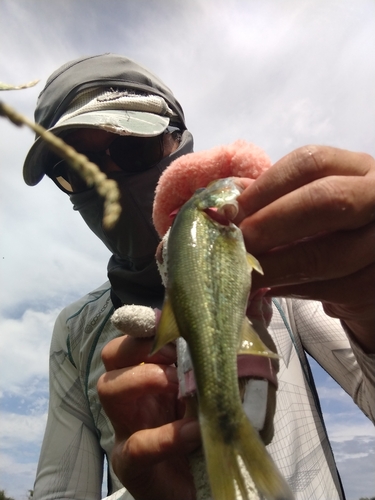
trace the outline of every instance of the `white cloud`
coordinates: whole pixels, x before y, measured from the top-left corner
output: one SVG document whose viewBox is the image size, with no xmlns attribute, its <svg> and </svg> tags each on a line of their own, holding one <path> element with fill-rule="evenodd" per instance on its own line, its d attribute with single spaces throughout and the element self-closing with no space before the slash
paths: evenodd
<svg viewBox="0 0 375 500">
<path fill-rule="evenodd" d="M 328 385 L 320 386 L 317 387 L 318 392 L 321 400 L 326 400 L 331 401 L 335 400 L 341 402 L 352 402 L 351 398 L 345 392 L 340 386 L 336 385 L 329 385 L 330 378 L 326 376 L 326 385 L 328 382 Z"/>
<path fill-rule="evenodd" d="M 43 436 L 46 423 L 47 416 L 46 412 L 39 415 L 22 415 L 14 413 L 11 413 L 0 411 L 0 419 L 2 423 L 0 427 L 0 437 L 2 444 L 2 449 L 11 450 L 25 444 L 30 444 L 39 445 Z"/>
<path fill-rule="evenodd" d="M 312 141 L 318 136 L 323 136 L 331 133 L 332 129 L 332 125 L 330 125 L 330 119 L 326 115 L 326 110 L 321 107 L 320 109 L 315 107 L 309 99 L 305 98 L 306 99 L 300 99 L 293 103 L 292 102 L 289 110 L 283 112 L 281 123 L 285 130 L 291 130 L 294 136 L 298 137 L 302 136 L 303 137 L 310 136 Z"/>
<path fill-rule="evenodd" d="M 48 375 L 49 344 L 52 330 L 57 311 L 41 312 L 27 310 L 20 319 L 1 318 L 2 332 L 0 339 L 1 393 L 7 395 L 20 396 L 24 394 L 26 398 L 33 397 L 34 392 L 37 391 L 39 381 L 46 382 Z M 27 386 L 26 394 L 24 391 Z"/>
<path fill-rule="evenodd" d="M 332 444 L 340 474 L 344 487 L 347 500 L 357 500 L 362 497 L 372 498 L 375 493 L 374 481 L 375 465 L 375 452 L 374 439 L 370 444 L 366 438 L 357 437 L 351 441 L 347 441 L 339 443 L 333 441 Z"/>
<path fill-rule="evenodd" d="M 366 442 L 374 446 L 375 442 L 375 433 L 373 423 L 365 417 L 361 418 L 361 414 L 352 412 L 348 414 L 342 413 L 335 414 L 333 413 L 329 415 L 324 414 L 326 424 L 331 440 L 340 443 L 352 441 L 354 439 L 360 438 L 364 444 Z"/>
<path fill-rule="evenodd" d="M 1 443 L 0 462 L 0 489 L 4 489 L 8 495 L 17 500 L 23 500 L 27 498 L 27 494 L 29 490 L 33 489 L 39 454 L 47 418 L 46 407 L 43 412 L 35 412 L 35 409 L 30 409 L 27 414 L 19 414 L 8 412 L 0 411 L 0 439 Z"/>
<path fill-rule="evenodd" d="M 327 430 L 336 462 L 344 487 L 347 500 L 357 500 L 361 497 L 370 497 L 374 496 L 373 479 L 375 469 L 374 465 L 375 443 L 375 430 L 372 423 L 358 408 L 346 392 L 323 371 L 315 361 L 309 358 L 314 377 L 317 382 L 317 389 Z"/>
<path fill-rule="evenodd" d="M 15 460 L 13 453 L 0 453 L 0 471 L 1 489 L 5 491 L 7 495 L 16 500 L 26 500 L 28 497 L 28 492 L 33 489 L 37 464 L 35 461 L 31 462 L 23 462 L 18 456 Z"/>
</svg>

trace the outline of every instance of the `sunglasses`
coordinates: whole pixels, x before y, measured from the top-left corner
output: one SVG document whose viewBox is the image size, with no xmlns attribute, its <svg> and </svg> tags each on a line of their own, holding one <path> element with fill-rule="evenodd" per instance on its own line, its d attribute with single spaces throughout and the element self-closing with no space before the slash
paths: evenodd
<svg viewBox="0 0 375 500">
<path fill-rule="evenodd" d="M 178 127 L 168 127 L 163 134 L 153 137 L 122 136 L 116 137 L 104 151 L 97 152 L 79 151 L 83 154 L 92 162 L 96 164 L 105 174 L 110 173 L 106 167 L 109 158 L 123 171 L 130 175 L 144 171 L 150 168 L 156 164 L 165 156 L 164 151 L 164 140 L 166 134 L 171 134 L 174 140 L 180 140 L 182 132 Z M 60 160 L 49 169 L 46 173 L 61 190 L 68 194 L 75 194 L 91 189 L 78 173 L 70 166 L 66 160 Z"/>
</svg>

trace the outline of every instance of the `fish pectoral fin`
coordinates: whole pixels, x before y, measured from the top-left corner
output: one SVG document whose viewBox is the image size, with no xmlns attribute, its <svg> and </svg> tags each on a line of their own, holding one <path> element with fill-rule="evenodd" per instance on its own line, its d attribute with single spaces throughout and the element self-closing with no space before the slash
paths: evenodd
<svg viewBox="0 0 375 500">
<path fill-rule="evenodd" d="M 154 354 L 166 344 L 173 341 L 177 339 L 180 335 L 173 310 L 170 301 L 168 297 L 166 297 L 163 306 L 159 322 L 157 328 L 154 343 L 150 355 Z"/>
<path fill-rule="evenodd" d="M 239 349 L 238 354 L 247 354 L 258 355 L 276 359 L 280 359 L 279 358 L 278 354 L 269 349 L 263 342 L 247 317 L 245 317 L 243 323 L 241 333 L 241 340 Z"/>
<path fill-rule="evenodd" d="M 258 260 L 252 255 L 248 253 L 247 252 L 246 256 L 248 264 L 252 272 L 253 269 L 263 275 L 263 270 Z"/>
</svg>

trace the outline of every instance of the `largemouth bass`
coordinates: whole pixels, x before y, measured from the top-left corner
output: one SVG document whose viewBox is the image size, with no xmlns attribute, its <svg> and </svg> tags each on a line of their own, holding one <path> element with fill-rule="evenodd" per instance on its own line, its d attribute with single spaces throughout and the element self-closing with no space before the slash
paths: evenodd
<svg viewBox="0 0 375 500">
<path fill-rule="evenodd" d="M 254 354 L 270 357 L 278 356 L 266 347 L 252 327 L 245 313 L 251 286 L 251 274 L 252 268 L 262 272 L 258 261 L 246 252 L 242 234 L 238 227 L 231 223 L 226 216 L 236 210 L 236 199 L 240 192 L 232 179 L 217 180 L 207 188 L 197 191 L 178 213 L 171 228 L 168 240 L 168 280 L 165 299 L 153 349 L 154 353 L 165 344 L 181 336 L 186 340 L 191 355 L 197 389 L 199 419 L 210 487 L 214 500 L 231 500 L 236 498 L 236 483 L 244 499 L 248 498 L 246 490 L 246 481 L 240 466 L 242 462 L 259 492 L 268 500 L 288 500 L 294 498 L 289 488 L 274 464 L 257 432 L 252 426 L 243 409 L 238 385 L 237 366 L 237 354 Z"/>
</svg>

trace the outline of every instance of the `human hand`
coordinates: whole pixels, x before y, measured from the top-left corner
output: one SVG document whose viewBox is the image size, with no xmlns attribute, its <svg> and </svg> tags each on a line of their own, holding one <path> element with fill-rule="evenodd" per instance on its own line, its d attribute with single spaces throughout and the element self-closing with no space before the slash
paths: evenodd
<svg viewBox="0 0 375 500">
<path fill-rule="evenodd" d="M 115 431 L 115 442 L 111 458 L 111 462 L 116 475 L 136 500 L 171 499 L 191 500 L 195 499 L 195 488 L 188 464 L 188 454 L 200 446 L 199 424 L 195 419 L 183 418 L 184 404 L 177 399 L 178 383 L 176 368 L 172 365 L 176 360 L 176 353 L 173 346 L 167 345 L 154 355 L 148 358 L 153 340 L 125 336 L 114 339 L 106 345 L 102 352 L 102 358 L 107 371 L 98 381 L 98 392 L 103 408 L 111 421 Z"/>
<path fill-rule="evenodd" d="M 322 302 L 325 311 L 328 315 L 339 318 L 347 324 L 360 344 L 370 352 L 375 352 L 375 163 L 372 156 L 324 146 L 308 146 L 296 150 L 281 159 L 254 181 L 247 181 L 248 186 L 238 198 L 240 211 L 235 221 L 242 230 L 248 251 L 257 256 L 264 270 L 264 276 L 253 274 L 254 288 L 271 287 L 269 295 L 318 300 Z"/>
</svg>

